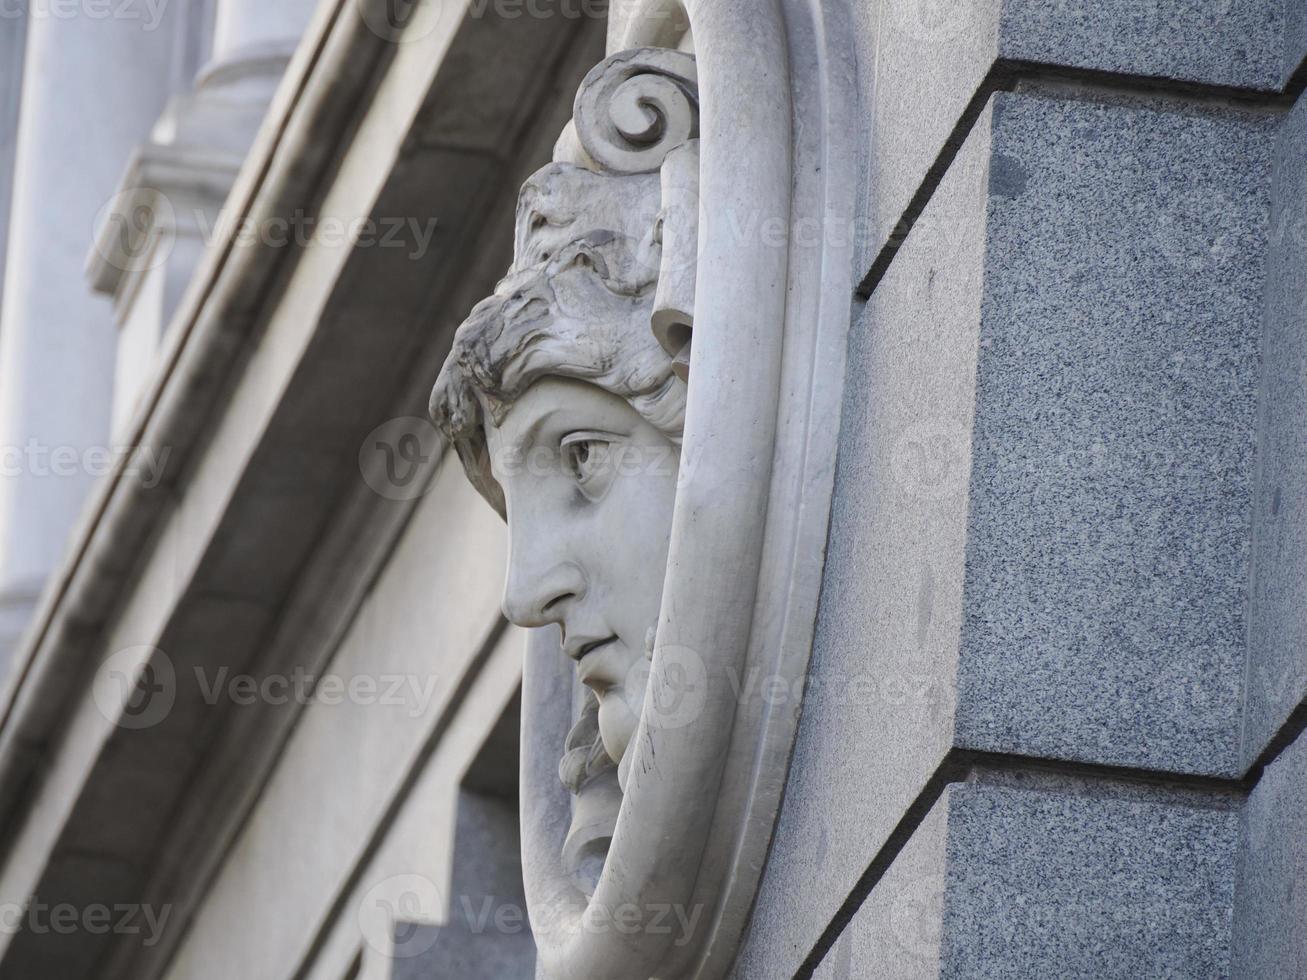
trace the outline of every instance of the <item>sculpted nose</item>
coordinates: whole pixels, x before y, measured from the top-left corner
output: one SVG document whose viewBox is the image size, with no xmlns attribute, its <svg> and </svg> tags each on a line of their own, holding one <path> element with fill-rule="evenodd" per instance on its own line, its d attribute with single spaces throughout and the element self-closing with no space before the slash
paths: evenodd
<svg viewBox="0 0 1307 980">
<path fill-rule="evenodd" d="M 538 627 L 556 623 L 562 626 L 569 599 L 580 599 L 585 593 L 585 579 L 580 569 L 569 560 L 541 568 L 534 568 L 512 560 L 510 555 L 510 565 L 502 603 L 502 610 L 508 620 L 521 627 Z"/>
</svg>

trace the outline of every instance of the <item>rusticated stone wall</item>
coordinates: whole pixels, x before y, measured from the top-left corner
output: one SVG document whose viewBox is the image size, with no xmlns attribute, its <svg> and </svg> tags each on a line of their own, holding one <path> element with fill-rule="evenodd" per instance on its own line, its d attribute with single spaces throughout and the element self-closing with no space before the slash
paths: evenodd
<svg viewBox="0 0 1307 980">
<path fill-rule="evenodd" d="M 1307 331 L 1304 319 L 1307 177 L 1303 90 L 1307 5 L 1297 0 L 977 0 L 947 5 L 888 0 L 860 6 L 860 72 L 866 124 L 864 197 L 857 220 L 861 311 L 851 337 L 837 490 L 813 670 L 784 810 L 737 977 L 1283 977 L 1305 975 L 1302 726 L 1307 685 L 1307 442 Z"/>
</svg>

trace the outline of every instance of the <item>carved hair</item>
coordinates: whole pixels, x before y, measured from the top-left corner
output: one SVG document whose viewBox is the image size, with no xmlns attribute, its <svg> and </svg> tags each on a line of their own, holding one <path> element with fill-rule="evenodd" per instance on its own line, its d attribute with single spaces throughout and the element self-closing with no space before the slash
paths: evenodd
<svg viewBox="0 0 1307 980">
<path fill-rule="evenodd" d="M 436 425 L 455 447 L 471 482 L 503 517 L 505 512 L 504 496 L 491 471 L 484 424 L 500 425 L 512 405 L 534 382 L 549 376 L 587 381 L 626 400 L 639 414 L 676 443 L 682 433 L 687 389 L 672 373 L 672 363 L 650 330 L 650 316 L 658 277 L 660 248 L 657 236 L 660 189 L 657 173 L 620 176 L 598 173 L 567 163 L 552 163 L 535 174 L 524 186 L 518 205 L 515 258 L 508 274 L 457 330 L 452 349 L 431 395 L 430 412 Z"/>
<path fill-rule="evenodd" d="M 518 202 L 514 262 L 491 296 L 477 305 L 459 329 L 430 399 L 431 418 L 457 451 L 470 481 L 502 517 L 506 517 L 505 497 L 492 472 L 484 425 L 500 425 L 517 398 L 542 377 L 559 377 L 589 382 L 626 400 L 636 412 L 678 445 L 682 437 L 687 390 L 651 327 L 662 262 L 662 164 L 671 152 L 698 137 L 698 105 L 694 58 L 679 52 L 644 47 L 612 56 L 592 70 L 578 92 L 574 121 L 556 147 L 557 160 L 526 181 Z M 598 726 L 598 699 L 588 690 L 559 767 L 560 779 L 574 795 L 618 764 L 607 755 Z"/>
</svg>

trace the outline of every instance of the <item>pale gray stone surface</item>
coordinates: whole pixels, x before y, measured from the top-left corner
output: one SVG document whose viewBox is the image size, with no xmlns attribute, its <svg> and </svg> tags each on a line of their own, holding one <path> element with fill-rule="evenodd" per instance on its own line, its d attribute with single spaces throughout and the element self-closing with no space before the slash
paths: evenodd
<svg viewBox="0 0 1307 980">
<path fill-rule="evenodd" d="M 1025 980 L 1034 977 L 1085 978 L 1215 978 L 1229 976 L 1230 930 L 1239 813 L 1232 799 L 1147 786 L 1131 787 L 1058 777 L 981 774 L 977 781 L 955 787 L 949 798 L 948 882 L 943 905 L 942 977 Z"/>
<path fill-rule="evenodd" d="M 1258 486 L 1254 521 L 1252 593 L 1242 752 L 1242 764 L 1252 765 L 1297 705 L 1307 696 L 1307 607 L 1302 600 L 1307 588 L 1307 454 L 1304 450 L 1304 433 L 1307 429 L 1307 334 L 1304 311 L 1307 296 L 1307 162 L 1307 102 L 1301 100 L 1285 121 L 1276 150 L 1265 316 Z"/>
<path fill-rule="evenodd" d="M 951 139 L 966 108 L 995 62 L 998 36 L 999 0 L 941 4 L 896 0 L 855 4 L 861 50 L 859 76 L 865 129 L 861 192 L 858 210 L 856 276 L 864 275 L 886 243 L 901 244 L 907 227 L 899 221 L 943 149 Z"/>
<path fill-rule="evenodd" d="M 0 298 L 2 298 L 5 261 L 8 243 L 8 219 L 11 207 L 11 195 L 18 129 L 18 119 L 24 63 L 24 51 L 26 32 L 26 17 L 24 12 L 17 16 L 0 18 Z"/>
<path fill-rule="evenodd" d="M 0 598 L 6 607 L 0 630 L 0 662 L 8 659 L 16 648 L 7 646 L 35 609 L 29 600 L 60 562 L 93 480 L 84 455 L 107 449 L 115 339 L 109 303 L 79 288 L 87 244 L 134 145 L 147 133 L 166 97 L 177 4 L 156 7 L 157 20 L 97 17 L 73 4 L 71 14 L 32 16 L 27 20 L 21 96 L 12 164 L 0 163 L 0 184 L 13 175 L 6 230 L 11 244 L 4 258 L 3 305 L 0 309 L 0 446 L 6 447 L 6 477 L 0 481 Z M 18 39 L 10 5 L 0 58 L 14 52 Z M 13 66 L 3 64 L 1 90 L 12 86 Z M 13 92 L 0 92 L 0 103 L 9 103 Z M 26 446 L 17 463 L 12 452 Z"/>
<path fill-rule="evenodd" d="M 1259 340 L 1273 119 L 1201 112 L 1183 105 L 1104 104 L 1039 95 L 1003 94 L 995 99 L 985 280 L 957 734 L 962 747 L 1145 768 L 1236 776 L 1238 716 L 1244 653 L 1256 428 Z"/>
<path fill-rule="evenodd" d="M 940 976 L 941 922 L 947 874 L 946 861 L 949 823 L 948 819 L 951 788 L 947 788 L 864 901 L 814 973 L 814 980 L 851 980 L 874 977 L 878 980 L 933 980 Z"/>
<path fill-rule="evenodd" d="M 809 683 L 786 796 L 750 931 L 735 973 L 738 978 L 791 975 L 949 749 L 952 735 L 953 687 L 961 618 L 970 433 L 978 341 L 989 130 L 986 118 L 976 129 L 853 329 L 827 566 Z"/>
<path fill-rule="evenodd" d="M 468 776 L 460 790 L 453 839 L 450 843 L 451 869 L 447 922 L 439 926 L 399 922 L 395 930 L 392 980 L 428 980 L 447 977 L 463 980 L 532 980 L 536 973 L 536 957 L 523 892 L 517 805 L 517 729 L 520 710 L 516 699 L 492 733 L 468 772 L 480 785 L 489 780 L 504 784 L 502 795 L 468 791 Z M 512 734 L 512 741 L 506 743 L 505 734 Z"/>
<path fill-rule="evenodd" d="M 1202 113 L 1178 104 L 1104 104 L 1043 94 L 1000 94 L 982 117 L 868 304 L 852 339 L 837 488 L 817 644 L 787 796 L 737 978 L 796 968 L 951 745 L 1099 763 L 1235 775 L 1254 460 L 1260 293 L 1272 121 Z M 965 548 L 967 587 L 958 581 Z"/>
<path fill-rule="evenodd" d="M 1246 980 L 1277 980 L 1307 976 L 1307 831 L 1307 738 L 1302 736 L 1277 760 L 1268 767 L 1244 808 L 1234 923 L 1233 976 Z"/>
</svg>

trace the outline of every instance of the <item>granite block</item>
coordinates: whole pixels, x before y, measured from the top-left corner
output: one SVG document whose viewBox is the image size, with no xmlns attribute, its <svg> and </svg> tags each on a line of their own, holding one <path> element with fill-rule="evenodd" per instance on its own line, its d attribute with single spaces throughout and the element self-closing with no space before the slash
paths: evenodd
<svg viewBox="0 0 1307 980">
<path fill-rule="evenodd" d="M 1030 93 L 995 96 L 964 615 L 956 744 L 973 749 L 1199 774 L 1239 776 L 1238 723 L 1244 663 L 1255 452 L 1261 309 L 1274 120 L 1165 102 L 1149 106 Z"/>
<path fill-rule="evenodd" d="M 956 660 L 961 620 L 970 442 L 979 336 L 984 204 L 988 176 L 989 126 L 978 126 L 851 332 L 843 420 L 826 568 L 807 693 L 785 800 L 751 925 L 736 971 L 740 980 L 793 974 L 862 873 L 951 747 Z"/>
<path fill-rule="evenodd" d="M 1263 365 L 1259 435 L 1260 456 L 1253 536 L 1252 594 L 1242 753 L 1244 767 L 1252 764 L 1307 693 L 1307 557 L 1307 397 L 1307 283 L 1302 270 L 1307 267 L 1307 101 L 1301 98 L 1281 129 L 1275 155 L 1263 345 Z"/>
<path fill-rule="evenodd" d="M 1117 104 L 1041 92 L 996 95 L 869 300 L 852 335 L 832 526 L 809 685 L 787 793 L 737 977 L 795 970 L 951 747 L 1182 772 L 1236 775 L 1256 430 L 1259 313 L 1273 121 L 1173 103 Z"/>
<path fill-rule="evenodd" d="M 825 956 L 814 976 L 820 980 L 848 980 L 853 977 L 944 978 L 955 980 L 1024 980 L 1034 977 L 1130 980 L 1138 977 L 1187 979 L 1244 976 L 1230 971 L 1231 929 L 1240 820 L 1238 796 L 1042 773 L 978 771 L 947 788 Z"/>
<path fill-rule="evenodd" d="M 1266 771 L 1248 801 L 1243 814 L 1234 917 L 1233 975 L 1243 980 L 1282 980 L 1307 976 L 1307 844 L 1307 737 L 1300 736 Z"/>
<path fill-rule="evenodd" d="M 1283 0 L 1004 0 L 999 54 L 1006 59 L 1195 83 L 1278 92 L 1282 78 L 1282 40 L 1285 15 Z"/>
<path fill-rule="evenodd" d="M 864 275 L 887 244 L 897 246 L 907 232 L 904 216 L 915 196 L 940 176 L 931 170 L 947 162 L 947 149 L 965 139 L 967 108 L 996 84 L 995 69 L 1061 73 L 1070 69 L 1161 80 L 1191 88 L 1209 86 L 1264 92 L 1279 91 L 1284 79 L 1286 0 L 892 0 L 870 0 L 855 5 L 862 116 L 865 130 L 863 180 L 858 209 L 856 274 Z M 1290 46 L 1307 52 L 1307 19 L 1303 0 L 1289 0 Z"/>
<path fill-rule="evenodd" d="M 1307 56 L 1307 2 L 1303 0 L 1285 0 L 1285 30 L 1283 76 L 1283 81 L 1286 85 L 1300 71 Z"/>
<path fill-rule="evenodd" d="M 941 977 L 1013 980 L 1042 977 L 1130 980 L 1137 978 L 1229 978 L 1234 869 L 1239 822 L 1236 800 L 1232 797 L 1040 775 L 981 773 L 948 795 L 947 879 L 942 910 Z"/>
</svg>

